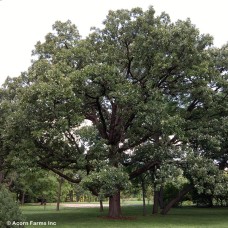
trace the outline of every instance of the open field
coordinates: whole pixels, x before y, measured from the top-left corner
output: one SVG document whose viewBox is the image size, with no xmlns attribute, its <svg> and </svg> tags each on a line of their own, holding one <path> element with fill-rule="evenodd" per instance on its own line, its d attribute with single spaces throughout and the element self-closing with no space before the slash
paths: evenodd
<svg viewBox="0 0 228 228">
<path fill-rule="evenodd" d="M 28 206 L 23 206 L 22 210 L 27 222 L 34 221 L 49 224 L 53 221 L 57 225 L 39 225 L 33 223 L 33 225 L 28 225 L 25 227 L 37 227 L 42 228 L 46 227 L 71 228 L 91 228 L 89 227 L 98 228 L 114 228 L 118 227 L 131 228 L 151 227 L 160 228 L 182 227 L 201 228 L 201 227 L 208 228 L 228 228 L 228 208 L 199 208 L 189 207 L 175 208 L 171 210 L 170 214 L 163 216 L 159 214 L 157 215 L 151 215 L 151 206 L 147 206 L 147 216 L 142 216 L 142 206 L 138 205 L 134 206 L 135 205 L 123 206 L 122 209 L 123 215 L 129 219 L 121 220 L 109 220 L 104 217 L 107 215 L 107 208 L 105 208 L 103 213 L 99 213 L 99 208 L 89 208 L 67 207 L 62 206 L 60 212 L 56 211 L 54 205 L 47 205 L 44 209 L 44 206 Z"/>
</svg>

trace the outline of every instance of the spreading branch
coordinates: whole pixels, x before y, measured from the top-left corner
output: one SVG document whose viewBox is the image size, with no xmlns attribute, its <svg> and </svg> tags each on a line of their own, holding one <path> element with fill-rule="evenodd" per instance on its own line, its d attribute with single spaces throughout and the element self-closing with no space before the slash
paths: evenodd
<svg viewBox="0 0 228 228">
<path fill-rule="evenodd" d="M 158 161 L 151 161 L 147 163 L 142 167 L 141 167 L 130 173 L 129 178 L 130 180 L 133 179 L 149 170 L 150 170 L 155 167 L 155 166 L 160 164 L 160 162 Z"/>
<path fill-rule="evenodd" d="M 81 182 L 81 178 L 77 179 L 72 178 L 64 174 L 58 170 L 50 166 L 45 163 L 43 163 L 39 161 L 37 161 L 37 164 L 43 168 L 49 170 L 50 170 L 61 177 L 62 177 L 72 183 L 79 183 Z"/>
</svg>

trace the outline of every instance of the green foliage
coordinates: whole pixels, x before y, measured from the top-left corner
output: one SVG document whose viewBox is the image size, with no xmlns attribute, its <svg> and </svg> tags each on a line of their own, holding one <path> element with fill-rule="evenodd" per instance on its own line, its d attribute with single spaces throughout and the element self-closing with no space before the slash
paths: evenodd
<svg viewBox="0 0 228 228">
<path fill-rule="evenodd" d="M 156 168 L 156 173 L 154 173 L 154 182 L 157 190 L 159 190 L 161 186 L 162 186 L 166 183 L 175 183 L 175 184 L 177 188 L 181 187 L 177 185 L 182 185 L 181 176 L 183 172 L 183 170 L 175 165 L 176 164 L 162 164 L 157 170 Z"/>
<path fill-rule="evenodd" d="M 178 184 L 177 185 L 178 180 L 177 182 L 170 182 L 165 185 L 163 189 L 164 199 L 163 197 L 164 203 L 165 205 L 169 203 L 172 199 L 176 198 L 179 193 L 187 184 L 186 182 L 180 182 L 180 180 Z M 181 202 L 178 202 L 173 206 L 176 207 L 181 205 L 183 201 L 190 200 L 192 200 L 192 198 L 190 194 L 188 194 L 184 196 L 185 197 L 181 199 Z"/>
<path fill-rule="evenodd" d="M 187 159 L 186 175 L 191 181 L 194 185 L 195 188 L 197 189 L 198 193 L 203 193 L 211 194 L 214 192 L 215 194 L 219 194 L 223 192 L 226 187 L 226 183 L 224 180 L 224 176 L 223 172 L 218 169 L 218 168 L 211 159 L 208 159 L 202 156 L 197 156 L 192 153 L 189 153 Z"/>
<path fill-rule="evenodd" d="M 8 228 L 19 227 L 21 228 L 25 226 L 23 225 L 14 225 L 17 224 L 23 224 L 24 218 L 22 215 L 18 205 L 15 202 L 11 193 L 2 185 L 1 187 L 0 185 L 0 227 L 3 228 Z M 7 224 L 7 221 L 9 221 L 13 224 Z M 15 224 L 13 223 L 14 221 L 15 223 Z"/>
<path fill-rule="evenodd" d="M 198 205 L 196 206 L 210 207 L 214 205 L 219 206 L 227 206 L 228 204 L 228 181 L 227 174 L 223 172 L 218 173 L 220 174 L 214 175 L 215 179 L 213 182 L 211 177 L 209 178 L 211 183 L 208 183 L 208 178 L 206 177 L 205 179 L 204 186 L 199 188 L 199 182 L 200 182 L 202 186 L 202 181 L 201 179 L 196 183 L 198 183 L 195 190 L 192 195 L 193 202 L 194 202 Z M 204 191 L 202 191 L 202 188 L 203 188 Z M 211 175 L 213 174 L 208 174 Z"/>
<path fill-rule="evenodd" d="M 128 175 L 122 168 L 118 168 L 114 167 L 104 166 L 98 171 L 92 173 L 86 177 L 83 181 L 83 185 L 88 188 L 92 187 L 96 189 L 98 193 L 100 198 L 102 199 L 108 196 L 111 196 L 118 192 L 118 190 L 123 190 L 129 188 L 130 184 Z"/>
<path fill-rule="evenodd" d="M 86 196 L 92 195 L 91 194 L 84 186 L 83 188 L 83 183 L 79 183 L 81 184 L 75 184 L 73 188 L 75 192 L 76 198 L 76 202 L 79 202 L 81 197 Z"/>
<path fill-rule="evenodd" d="M 26 202 L 37 202 L 37 200 L 46 200 L 46 202 L 56 202 L 58 184 L 58 177 L 50 171 L 42 170 L 39 168 L 29 168 L 29 169 L 22 172 L 14 173 L 15 177 L 14 176 L 13 183 L 11 189 L 14 192 L 18 194 L 23 193 L 25 194 L 26 198 Z M 70 184 L 66 181 L 62 184 L 62 189 L 61 200 L 64 201 L 68 192 L 70 188 Z"/>
</svg>

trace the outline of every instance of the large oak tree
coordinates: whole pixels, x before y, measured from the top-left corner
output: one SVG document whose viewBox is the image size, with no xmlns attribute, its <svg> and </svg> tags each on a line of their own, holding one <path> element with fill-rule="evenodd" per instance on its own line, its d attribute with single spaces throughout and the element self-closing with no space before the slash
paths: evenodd
<svg viewBox="0 0 228 228">
<path fill-rule="evenodd" d="M 44 43 L 38 42 L 33 53 L 35 57 L 30 68 L 20 76 L 19 81 L 10 83 L 5 87 L 6 91 L 9 86 L 17 88 L 16 103 L 19 110 L 11 116 L 11 126 L 19 136 L 18 144 L 25 154 L 30 156 L 41 166 L 50 170 L 75 183 L 81 181 L 81 177 L 78 173 L 81 169 L 88 175 L 98 170 L 96 166 L 100 163 L 110 166 L 110 170 L 115 169 L 119 172 L 127 172 L 123 167 L 129 167 L 129 178 L 131 179 L 156 166 L 166 159 L 172 158 L 168 148 L 179 143 L 197 146 L 202 145 L 196 141 L 200 135 L 212 132 L 205 125 L 215 117 L 227 115 L 227 106 L 222 106 L 218 113 L 216 109 L 220 100 L 224 105 L 227 98 L 227 90 L 220 88 L 227 88 L 227 75 L 213 62 L 219 50 L 209 50 L 212 43 L 212 36 L 201 34 L 195 26 L 189 20 L 172 23 L 168 15 L 164 13 L 155 17 L 155 10 L 151 8 L 144 12 L 139 8 L 130 10 L 110 11 L 103 24 L 103 29 L 94 28 L 90 35 L 86 39 L 81 38 L 75 26 L 69 21 L 63 23 L 58 21 L 53 26 L 53 32 L 46 35 Z M 116 192 L 109 195 L 109 217 L 121 217 L 120 198 L 121 183 L 115 186 Z M 70 169 L 75 171 L 71 176 L 61 173 L 60 169 Z M 134 169 L 134 162 L 147 161 L 139 168 Z M 94 194 L 98 194 L 97 190 L 91 186 L 91 190 Z M 225 65 L 219 60 L 220 66 Z"/>
</svg>

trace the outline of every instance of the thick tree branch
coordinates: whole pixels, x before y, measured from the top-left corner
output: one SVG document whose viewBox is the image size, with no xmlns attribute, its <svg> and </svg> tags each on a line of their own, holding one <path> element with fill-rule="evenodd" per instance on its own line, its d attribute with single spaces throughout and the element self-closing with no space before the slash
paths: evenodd
<svg viewBox="0 0 228 228">
<path fill-rule="evenodd" d="M 99 118 L 101 122 L 102 126 L 103 127 L 99 129 L 101 130 L 103 136 L 107 139 L 108 139 L 107 128 L 106 122 L 102 112 L 102 108 L 99 101 L 99 98 L 97 98 L 96 101 L 96 105 L 98 110 L 99 116 L 101 118 Z"/>
<path fill-rule="evenodd" d="M 134 119 L 136 115 L 134 112 L 133 114 L 131 114 L 129 118 L 127 120 L 124 127 L 124 130 L 127 131 L 127 129 L 131 126 L 132 122 Z"/>
<path fill-rule="evenodd" d="M 187 111 L 190 112 L 195 108 L 199 101 L 197 101 L 199 100 L 195 98 L 189 106 L 188 105 Z"/>
<path fill-rule="evenodd" d="M 194 187 L 190 184 L 186 186 L 183 190 L 179 192 L 177 196 L 168 203 L 161 212 L 161 214 L 165 215 L 166 214 L 167 214 L 170 209 L 184 197 L 184 196 Z"/>
<path fill-rule="evenodd" d="M 129 178 L 130 180 L 133 179 L 138 176 L 155 167 L 155 166 L 160 164 L 160 162 L 158 161 L 152 161 L 147 163 L 142 167 L 141 167 L 138 169 L 130 173 Z"/>
<path fill-rule="evenodd" d="M 64 174 L 58 170 L 46 164 L 39 161 L 37 161 L 37 164 L 43 168 L 49 170 L 53 171 L 53 172 L 61 177 L 62 177 L 72 183 L 80 183 L 81 179 L 82 178 L 76 179 L 72 178 Z"/>
<path fill-rule="evenodd" d="M 149 134 L 144 135 L 142 138 L 141 138 L 130 144 L 126 144 L 122 147 L 118 149 L 118 152 L 121 153 L 124 151 L 129 150 L 127 149 L 131 149 L 141 144 L 146 141 L 151 137 L 151 133 Z"/>
<path fill-rule="evenodd" d="M 130 57 L 129 43 L 125 42 L 126 47 L 127 51 L 127 57 L 128 61 L 127 68 L 127 76 L 130 75 L 133 79 L 134 77 L 131 71 L 131 66 L 133 59 L 133 57 Z"/>
<path fill-rule="evenodd" d="M 172 76 L 171 72 L 178 67 L 178 65 L 174 65 L 174 66 L 168 68 L 166 73 L 164 77 L 161 78 L 157 85 L 158 88 L 166 81 L 168 77 Z"/>
<path fill-rule="evenodd" d="M 74 144 L 78 152 L 81 154 L 84 152 L 82 151 L 81 150 L 74 136 L 70 131 L 68 128 L 67 132 L 64 133 L 64 134 L 70 142 Z"/>
</svg>

